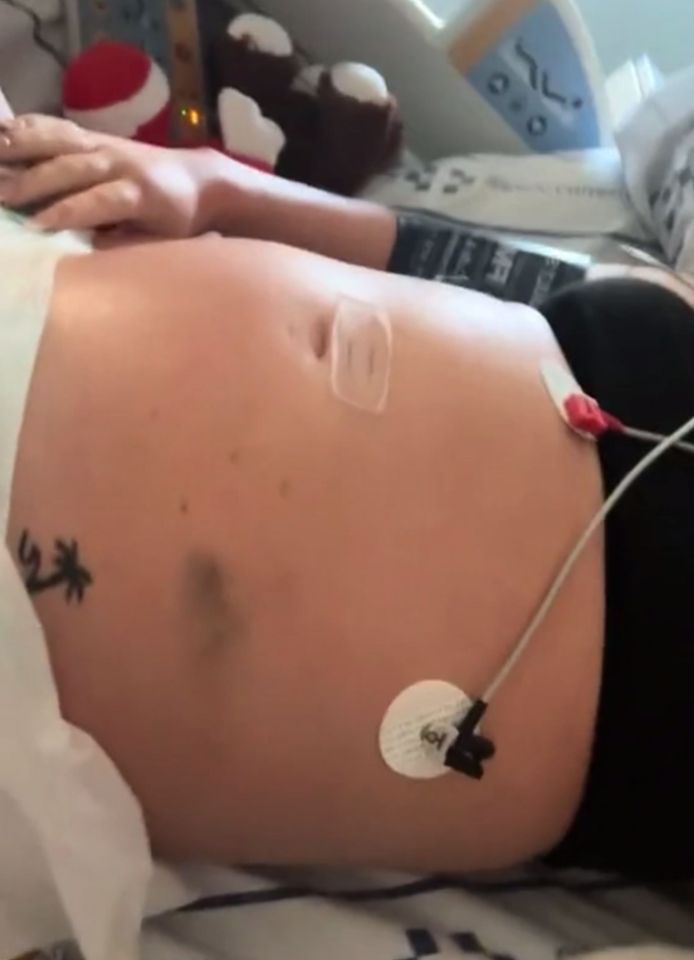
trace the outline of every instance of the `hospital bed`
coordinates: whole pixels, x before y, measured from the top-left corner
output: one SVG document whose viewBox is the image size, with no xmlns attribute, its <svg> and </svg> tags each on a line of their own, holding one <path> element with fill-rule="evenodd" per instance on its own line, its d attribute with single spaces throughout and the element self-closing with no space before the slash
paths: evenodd
<svg viewBox="0 0 694 960">
<path fill-rule="evenodd" d="M 381 69 L 403 107 L 410 151 L 402 166 L 371 185 L 369 194 L 387 203 L 443 212 L 476 228 L 554 244 L 579 255 L 615 254 L 622 239 L 647 245 L 651 240 L 624 196 L 619 155 L 614 151 L 609 96 L 588 32 L 571 0 L 469 0 L 450 24 L 441 24 L 421 0 L 258 0 L 257 8 L 282 22 L 310 57 L 324 62 L 359 58 Z M 628 947 L 655 942 L 694 946 L 694 915 L 684 899 L 603 877 L 581 874 L 553 874 L 539 868 L 495 877 L 408 877 L 378 874 L 214 870 L 201 868 L 175 872 L 161 867 L 153 885 L 140 955 L 146 960 L 417 960 L 421 957 L 458 958 L 470 956 L 492 960 L 556 960 L 610 947 Z M 18 92 L 23 110 L 49 103 L 55 87 L 25 89 L 38 76 L 49 76 L 44 53 L 31 42 L 35 25 L 0 4 L 0 84 Z M 126 39 L 136 27 L 137 4 L 69 1 L 65 15 L 66 45 L 78 46 L 107 16 Z M 3 57 L 3 24 L 10 24 L 15 65 L 22 77 L 7 76 L 9 56 Z M 64 942 L 48 953 L 50 960 L 71 960 L 79 955 L 73 945 Z M 175 0 L 175 15 L 187 17 L 190 30 L 199 28 L 188 0 Z M 33 11 L 56 27 L 61 16 L 45 2 Z M 153 40 L 163 60 L 173 55 L 165 33 Z M 183 105 L 196 92 L 182 85 L 174 90 Z M 572 153 L 556 157 L 557 148 Z"/>
</svg>

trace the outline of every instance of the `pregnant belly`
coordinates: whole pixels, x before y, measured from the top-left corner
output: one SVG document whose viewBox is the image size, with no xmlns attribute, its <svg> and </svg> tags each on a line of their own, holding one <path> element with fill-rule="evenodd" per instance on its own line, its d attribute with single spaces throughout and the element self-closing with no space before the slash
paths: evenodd
<svg viewBox="0 0 694 960">
<path fill-rule="evenodd" d="M 431 783 L 413 783 L 390 772 L 378 752 L 377 730 L 388 705 L 401 690 L 422 679 L 448 680 L 476 698 L 482 694 L 530 619 L 555 571 L 601 502 L 601 480 L 595 451 L 567 433 L 548 402 L 537 373 L 541 358 L 563 359 L 545 321 L 532 311 L 504 307 L 464 293 L 335 266 L 312 293 L 290 253 L 277 256 L 274 287 L 248 284 L 226 245 L 204 248 L 166 247 L 101 255 L 61 270 L 54 308 L 35 377 L 17 469 L 10 537 L 17 540 L 25 526 L 43 537 L 77 537 L 94 572 L 94 590 L 79 609 L 48 592 L 37 599 L 66 716 L 97 737 L 141 800 L 155 848 L 162 855 L 238 863 L 359 863 L 418 870 L 494 868 L 539 853 L 561 838 L 578 803 L 590 752 L 602 647 L 602 543 L 596 538 L 531 647 L 484 720 L 499 750 L 481 784 L 453 774 Z M 323 388 L 319 372 L 280 350 L 267 319 L 291 312 L 297 326 L 349 281 L 351 295 L 382 304 L 393 319 L 396 345 L 388 410 L 371 421 L 346 413 Z M 205 271 L 206 316 L 200 317 L 196 270 Z M 254 363 L 262 392 L 250 387 Z M 232 322 L 242 299 L 244 323 Z"/>
</svg>

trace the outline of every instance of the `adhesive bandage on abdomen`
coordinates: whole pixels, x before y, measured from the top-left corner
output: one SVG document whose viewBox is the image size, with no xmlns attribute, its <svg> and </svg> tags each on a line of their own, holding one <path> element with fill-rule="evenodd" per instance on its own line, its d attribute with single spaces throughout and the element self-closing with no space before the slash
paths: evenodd
<svg viewBox="0 0 694 960">
<path fill-rule="evenodd" d="M 368 413 L 379 414 L 385 410 L 389 394 L 393 351 L 393 340 L 391 324 L 387 312 L 376 306 L 358 300 L 343 298 L 338 303 L 333 323 L 331 343 L 331 381 L 334 394 L 342 402 Z"/>
</svg>

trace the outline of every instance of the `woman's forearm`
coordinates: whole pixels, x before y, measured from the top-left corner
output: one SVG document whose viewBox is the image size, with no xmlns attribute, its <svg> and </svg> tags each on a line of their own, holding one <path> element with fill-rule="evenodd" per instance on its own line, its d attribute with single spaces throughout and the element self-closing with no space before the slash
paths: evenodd
<svg viewBox="0 0 694 960">
<path fill-rule="evenodd" d="M 366 201 L 338 196 L 249 168 L 239 171 L 238 164 L 218 154 L 215 160 L 215 173 L 202 201 L 204 228 L 235 235 L 284 243 L 354 264 L 379 269 L 386 269 L 395 242 L 396 222 L 393 212 L 382 206 Z"/>
</svg>

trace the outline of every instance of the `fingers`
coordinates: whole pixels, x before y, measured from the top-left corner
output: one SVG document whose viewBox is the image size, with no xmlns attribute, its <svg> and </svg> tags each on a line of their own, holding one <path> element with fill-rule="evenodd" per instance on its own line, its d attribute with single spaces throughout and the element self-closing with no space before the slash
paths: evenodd
<svg viewBox="0 0 694 960">
<path fill-rule="evenodd" d="M 33 218 L 32 222 L 41 229 L 54 230 L 87 230 L 137 220 L 142 201 L 142 192 L 138 185 L 131 180 L 121 179 L 99 185 L 51 205 Z"/>
<path fill-rule="evenodd" d="M 11 207 L 20 208 L 39 203 L 69 193 L 76 193 L 97 185 L 109 179 L 114 180 L 118 179 L 117 160 L 104 149 L 91 152 L 65 155 L 44 162 L 6 177 L 0 181 L 0 203 Z"/>
<path fill-rule="evenodd" d="M 105 140 L 98 135 L 83 129 L 70 121 L 41 115 L 29 115 L 0 122 L 0 162 L 25 162 L 30 163 L 64 154 L 78 153 L 93 149 Z"/>
</svg>

